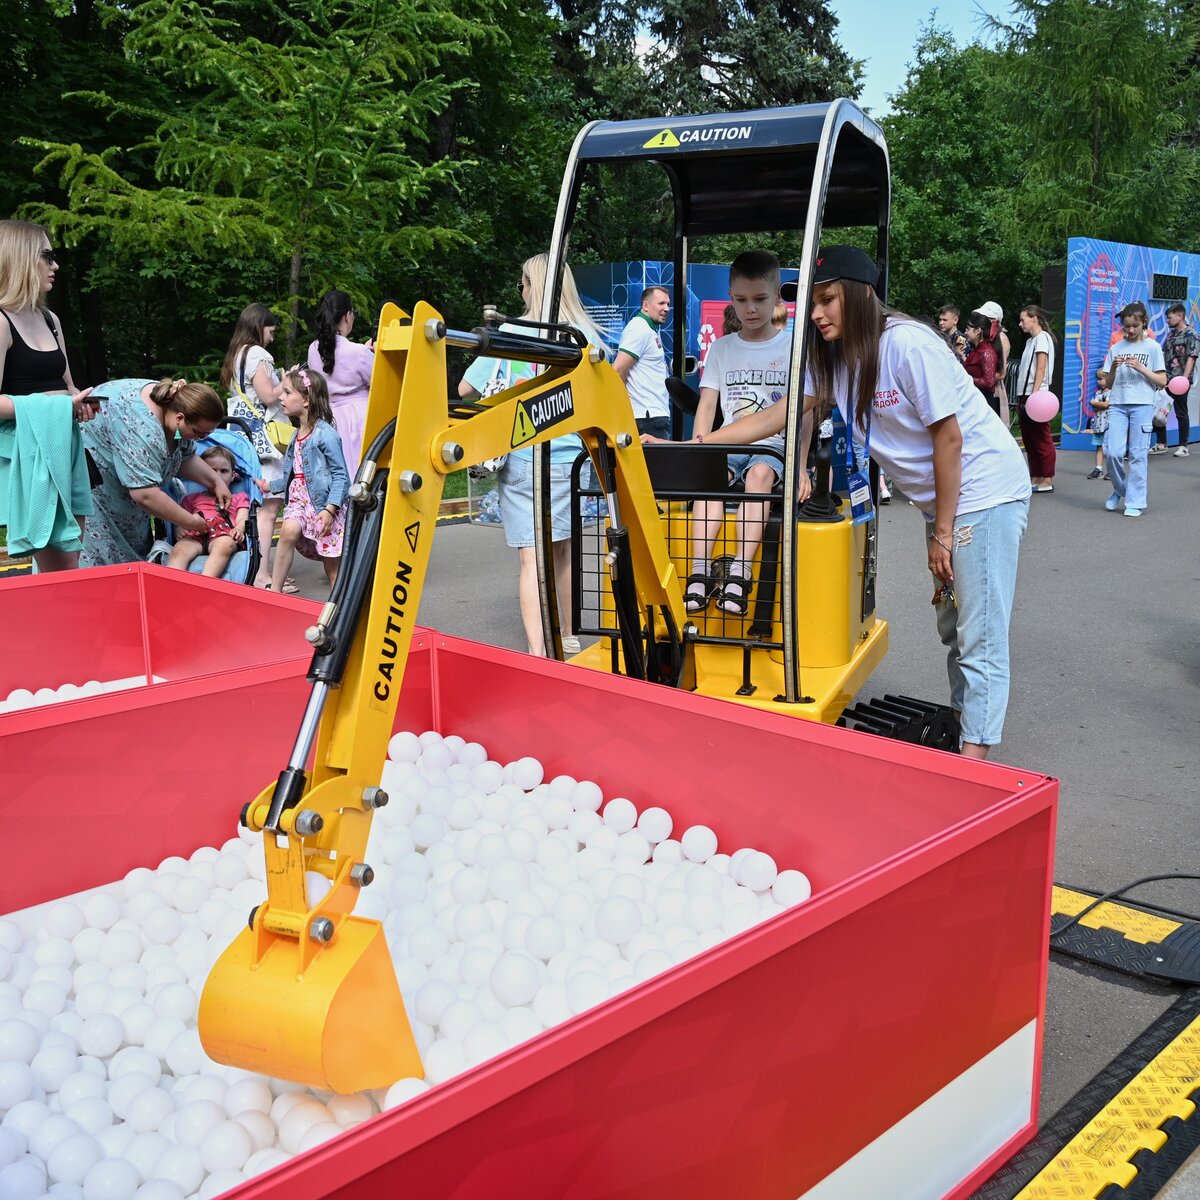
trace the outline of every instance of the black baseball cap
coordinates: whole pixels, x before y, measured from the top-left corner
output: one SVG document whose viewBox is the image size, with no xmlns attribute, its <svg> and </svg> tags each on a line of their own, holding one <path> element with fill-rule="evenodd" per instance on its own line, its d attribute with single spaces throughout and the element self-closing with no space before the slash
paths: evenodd
<svg viewBox="0 0 1200 1200">
<path fill-rule="evenodd" d="M 880 273 L 873 259 L 859 248 L 849 245 L 833 245 L 822 249 L 818 254 L 814 276 L 814 284 L 825 283 L 841 280 L 863 281 L 877 291 Z"/>
</svg>

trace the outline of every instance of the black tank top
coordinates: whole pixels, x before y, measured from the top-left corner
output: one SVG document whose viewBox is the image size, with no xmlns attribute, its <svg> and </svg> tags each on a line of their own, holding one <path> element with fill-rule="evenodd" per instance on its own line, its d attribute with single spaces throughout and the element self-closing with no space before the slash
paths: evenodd
<svg viewBox="0 0 1200 1200">
<path fill-rule="evenodd" d="M 60 345 L 49 351 L 38 350 L 30 347 L 23 339 L 6 312 L 2 313 L 11 330 L 12 342 L 5 358 L 3 377 L 0 381 L 0 394 L 18 396 L 59 391 L 66 389 L 65 375 L 67 368 L 66 357 Z M 43 315 L 57 342 L 57 333 L 49 315 Z"/>
</svg>

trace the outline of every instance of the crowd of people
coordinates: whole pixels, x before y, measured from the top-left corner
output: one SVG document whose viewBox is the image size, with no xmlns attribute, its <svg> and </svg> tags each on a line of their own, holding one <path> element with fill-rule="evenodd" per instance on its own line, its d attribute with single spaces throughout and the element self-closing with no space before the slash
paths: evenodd
<svg viewBox="0 0 1200 1200">
<path fill-rule="evenodd" d="M 23 221 L 0 221 L 0 522 L 7 526 L 10 552 L 32 554 L 40 572 L 143 560 L 151 548 L 154 518 L 176 529 L 166 565 L 220 577 L 245 543 L 251 505 L 256 502 L 260 562 L 254 584 L 281 592 L 297 590 L 289 575 L 296 551 L 322 564 L 331 587 L 340 562 L 349 485 L 362 453 L 374 345 L 350 340 L 356 317 L 350 295 L 333 289 L 320 300 L 306 361 L 280 370 L 271 351 L 278 320 L 266 304 L 249 303 L 235 324 L 219 374 L 224 397 L 207 384 L 179 379 L 121 379 L 80 391 L 72 381 L 60 323 L 46 303 L 59 266 L 45 229 Z M 850 434 L 846 465 L 852 492 L 870 457 L 924 516 L 939 635 L 947 648 L 951 703 L 960 721 L 963 753 L 984 758 L 1000 738 L 1008 695 L 1008 628 L 1030 495 L 1053 493 L 1057 457 L 1049 422 L 1029 404 L 1054 378 L 1056 342 L 1048 313 L 1031 303 L 1018 316 L 1025 343 L 1013 370 L 1002 308 L 989 300 L 967 313 L 946 304 L 933 327 L 881 303 L 875 262 L 852 246 L 833 246 L 820 254 L 812 295 L 801 451 L 806 457 L 815 427 L 837 409 Z M 686 611 L 699 614 L 711 604 L 735 618 L 746 615 L 768 496 L 780 484 L 792 337 L 774 255 L 750 250 L 733 261 L 724 330 L 705 358 L 691 441 L 751 448 L 727 455 L 728 478 L 749 493 L 736 515 L 736 552 L 718 579 L 711 557 L 725 506 L 702 500 L 693 507 L 691 565 L 684 596 Z M 1165 347 L 1150 338 L 1147 309 L 1139 301 L 1123 309 L 1091 401 L 1095 464 L 1088 477 L 1112 480 L 1108 509 L 1139 517 L 1147 505 L 1147 457 L 1166 448 L 1150 445 L 1168 379 L 1191 381 L 1200 349 L 1181 305 L 1171 306 Z M 669 441 L 674 426 L 662 332 L 672 307 L 668 289 L 651 285 L 613 348 L 586 313 L 569 268 L 564 266 L 557 319 L 575 326 L 608 357 L 626 387 L 643 441 Z M 507 542 L 518 554 L 517 596 L 529 653 L 546 655 L 534 546 L 533 450 L 520 447 L 497 463 L 499 505 Z M 571 434 L 550 441 L 551 543 L 565 654 L 580 649 L 571 622 L 571 472 L 583 443 Z M 484 356 L 471 362 L 457 389 L 462 397 L 489 397 L 534 376 L 534 365 Z M 525 320 L 541 318 L 550 263 L 541 253 L 523 262 L 519 284 Z M 1181 457 L 1189 455 L 1186 387 L 1174 388 Z M 175 479 L 192 486 L 177 502 L 163 487 Z M 1026 458 L 1008 429 L 1014 407 Z M 799 472 L 800 502 L 811 487 L 807 472 Z"/>
<path fill-rule="evenodd" d="M 322 562 L 329 582 L 337 578 L 350 476 L 361 455 L 374 347 L 349 341 L 356 314 L 346 292 L 329 291 L 318 306 L 307 361 L 280 373 L 270 350 L 278 320 L 264 303 L 247 304 L 235 325 L 219 376 L 224 397 L 206 383 L 177 379 L 117 379 L 80 391 L 72 380 L 61 325 L 48 303 L 59 265 L 46 230 L 28 221 L 2 220 L 0 226 L 0 505 L 10 554 L 31 554 L 40 573 L 145 560 L 153 547 L 156 521 L 174 528 L 175 544 L 164 557 L 168 566 L 186 569 L 198 563 L 204 575 L 221 577 L 244 544 L 250 505 L 258 502 L 257 531 L 261 555 L 255 585 L 295 592 L 287 573 L 296 551 Z M 283 510 L 279 547 L 272 555 L 273 532 Z M 240 432 L 222 433 L 226 418 L 236 418 Z M 167 485 L 182 484 L 174 497 Z"/>
</svg>

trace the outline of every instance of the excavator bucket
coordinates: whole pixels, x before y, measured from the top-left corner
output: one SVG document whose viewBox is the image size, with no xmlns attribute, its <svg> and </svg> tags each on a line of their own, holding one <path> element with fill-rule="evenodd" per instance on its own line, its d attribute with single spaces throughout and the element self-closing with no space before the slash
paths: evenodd
<svg viewBox="0 0 1200 1200">
<path fill-rule="evenodd" d="M 300 973 L 296 940 L 245 929 L 215 963 L 201 995 L 198 1018 L 201 1041 L 210 1057 L 222 1063 L 340 1093 L 385 1087 L 403 1077 L 423 1077 L 423 1071 L 380 923 L 350 916 L 340 922 L 334 939 L 314 954 Z M 260 954 L 260 936 L 266 939 Z"/>
</svg>

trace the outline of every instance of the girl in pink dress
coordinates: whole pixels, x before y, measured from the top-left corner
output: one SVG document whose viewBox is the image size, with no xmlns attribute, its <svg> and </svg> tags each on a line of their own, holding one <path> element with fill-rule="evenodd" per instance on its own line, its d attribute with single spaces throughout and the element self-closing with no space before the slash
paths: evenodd
<svg viewBox="0 0 1200 1200">
<path fill-rule="evenodd" d="M 324 377 L 299 364 L 284 374 L 280 399 L 284 412 L 300 425 L 284 459 L 284 479 L 271 482 L 259 481 L 264 490 L 286 493 L 283 521 L 273 567 L 271 589 L 280 591 L 297 549 L 303 556 L 322 563 L 331 587 L 335 581 L 341 556 L 345 517 L 344 506 L 350 482 L 340 439 L 335 429 Z"/>
</svg>

